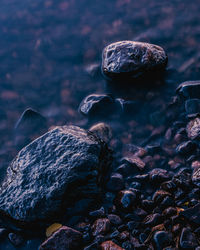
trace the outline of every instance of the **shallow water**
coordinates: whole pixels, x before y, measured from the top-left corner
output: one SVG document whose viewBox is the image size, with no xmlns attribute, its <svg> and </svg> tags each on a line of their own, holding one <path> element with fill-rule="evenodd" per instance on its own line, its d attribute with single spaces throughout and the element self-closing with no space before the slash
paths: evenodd
<svg viewBox="0 0 200 250">
<path fill-rule="evenodd" d="M 109 121 L 117 132 L 126 131 L 122 137 L 125 143 L 135 142 L 139 144 L 143 142 L 147 134 L 151 133 L 149 120 L 144 118 L 146 114 L 158 110 L 160 105 L 164 105 L 165 100 L 170 98 L 177 84 L 182 81 L 200 78 L 200 22 L 199 18 L 200 8 L 199 1 L 177 0 L 150 1 L 146 0 L 135 1 L 131 0 L 113 0 L 107 1 L 87 0 L 39 0 L 35 1 L 31 0 L 2 0 L 0 11 L 0 132 L 1 139 L 0 154 L 1 180 L 4 175 L 7 166 L 17 152 L 13 137 L 13 128 L 21 113 L 28 107 L 34 108 L 48 118 L 48 125 L 76 124 L 87 128 L 93 121 L 87 123 L 87 120 L 79 115 L 77 109 L 82 98 L 91 93 L 98 93 L 113 92 L 114 95 L 126 97 L 127 91 L 111 89 L 106 84 L 98 68 L 101 61 L 101 52 L 104 46 L 111 42 L 121 40 L 135 40 L 149 42 L 163 46 L 169 57 L 169 61 L 165 85 L 155 90 L 145 90 L 141 93 L 130 90 L 128 98 L 139 100 L 143 104 L 139 113 L 118 122 L 114 118 Z M 94 64 L 98 66 L 96 72 L 88 74 L 89 66 Z M 13 249 L 12 245 L 2 243 L 0 249 Z M 136 132 L 142 130 L 141 135 L 134 133 L 133 119 L 137 121 Z M 150 107 L 148 103 L 149 97 L 153 94 Z M 27 245 L 24 249 L 32 249 Z M 127 136 L 132 133 L 131 139 Z"/>
</svg>

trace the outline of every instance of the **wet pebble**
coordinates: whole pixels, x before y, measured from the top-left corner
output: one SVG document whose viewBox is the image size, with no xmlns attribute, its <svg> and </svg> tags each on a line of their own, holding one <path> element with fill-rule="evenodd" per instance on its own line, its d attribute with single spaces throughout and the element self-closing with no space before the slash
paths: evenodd
<svg viewBox="0 0 200 250">
<path fill-rule="evenodd" d="M 97 219 L 94 223 L 92 227 L 93 235 L 94 236 L 96 236 L 100 234 L 104 234 L 108 232 L 110 229 L 110 223 L 109 219 L 105 218 L 101 218 L 103 219 Z"/>
<path fill-rule="evenodd" d="M 128 210 L 132 209 L 135 204 L 136 200 L 136 194 L 133 192 L 129 190 L 122 190 L 124 191 L 120 191 L 117 195 L 115 199 L 115 203 L 117 207 L 123 210 Z"/>
<path fill-rule="evenodd" d="M 111 140 L 112 136 L 112 130 L 110 126 L 108 124 L 104 123 L 98 123 L 94 125 L 88 130 L 90 131 L 96 135 L 102 140 L 107 143 Z"/>
<path fill-rule="evenodd" d="M 172 236 L 168 233 L 164 231 L 158 231 L 154 234 L 153 239 L 154 243 L 156 248 L 156 250 L 161 250 L 166 247 L 170 245 L 172 241 Z"/>
<path fill-rule="evenodd" d="M 113 191 L 114 192 L 122 190 L 124 187 L 124 183 L 123 176 L 121 174 L 117 173 L 113 174 L 112 174 L 106 186 L 109 191 Z"/>
<path fill-rule="evenodd" d="M 200 138 L 200 118 L 196 117 L 198 118 L 196 118 L 188 123 L 187 128 L 187 133 L 188 137 L 192 140 L 195 140 Z"/>
<path fill-rule="evenodd" d="M 12 244 L 16 247 L 18 247 L 24 243 L 24 240 L 22 236 L 18 234 L 14 233 L 9 233 L 8 236 L 9 239 Z"/>
<path fill-rule="evenodd" d="M 110 79 L 118 79 L 122 77 L 135 78 L 148 74 L 150 71 L 163 70 L 167 63 L 167 56 L 164 50 L 160 47 L 156 45 L 141 42 L 127 41 L 121 41 L 119 42 L 113 43 L 104 48 L 103 52 L 102 65 L 102 71 L 105 76 Z"/>
<path fill-rule="evenodd" d="M 179 245 L 180 243 L 180 248 L 183 249 L 193 249 L 198 246 L 198 243 L 196 239 L 194 234 L 193 234 L 189 228 L 183 228 L 182 232 L 181 233 L 180 241 Z"/>
<path fill-rule="evenodd" d="M 119 246 L 112 241 L 107 241 L 103 242 L 100 246 L 100 249 L 103 250 L 123 250 L 123 248 Z"/>
</svg>

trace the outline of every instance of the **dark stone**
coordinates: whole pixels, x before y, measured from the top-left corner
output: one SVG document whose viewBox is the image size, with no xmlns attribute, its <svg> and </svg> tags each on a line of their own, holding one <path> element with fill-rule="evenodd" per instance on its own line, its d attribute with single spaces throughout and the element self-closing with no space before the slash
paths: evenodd
<svg viewBox="0 0 200 250">
<path fill-rule="evenodd" d="M 200 187 L 200 167 L 198 168 L 197 168 L 193 170 L 192 179 L 193 183 Z"/>
<path fill-rule="evenodd" d="M 184 217 L 188 221 L 193 224 L 196 225 L 200 226 L 200 203 L 199 203 L 193 207 L 186 209 L 180 213 L 180 216 Z"/>
<path fill-rule="evenodd" d="M 181 250 L 182 249 L 193 249 L 198 246 L 198 243 L 194 235 L 189 228 L 183 228 L 182 232 L 181 233 L 180 242 L 179 242 Z"/>
<path fill-rule="evenodd" d="M 147 74 L 150 72 L 155 71 L 162 70 L 166 67 L 167 63 L 167 56 L 164 50 L 160 47 L 156 45 L 141 42 L 127 41 L 121 41 L 119 42 L 113 43 L 104 48 L 102 58 L 102 71 L 105 76 L 110 79 L 120 79 L 124 77 L 131 78 L 137 78 Z"/>
<path fill-rule="evenodd" d="M 122 222 L 121 218 L 117 215 L 113 214 L 110 214 L 107 216 L 111 224 L 115 225 L 119 225 L 123 223 Z"/>
<path fill-rule="evenodd" d="M 195 117 L 200 114 L 200 99 L 188 99 L 190 100 L 186 100 L 185 104 L 185 108 L 187 115 L 189 118 L 194 117 Z"/>
<path fill-rule="evenodd" d="M 200 118 L 196 117 L 198 118 L 196 118 L 188 123 L 187 128 L 186 127 L 188 138 L 190 138 L 192 140 L 200 139 Z"/>
<path fill-rule="evenodd" d="M 166 172 L 168 171 L 160 168 L 154 168 L 153 170 L 149 172 L 149 174 L 150 180 L 156 184 L 159 184 L 165 181 L 169 180 L 170 176 L 168 172 Z"/>
<path fill-rule="evenodd" d="M 164 231 L 157 231 L 154 235 L 153 239 L 156 249 L 157 250 L 161 250 L 166 247 L 170 245 L 172 241 L 172 236 L 168 233 Z"/>
<path fill-rule="evenodd" d="M 135 204 L 136 198 L 136 194 L 133 192 L 129 190 L 122 190 L 124 191 L 120 191 L 117 196 L 116 195 L 115 202 L 116 206 L 123 210 L 130 210 Z"/>
<path fill-rule="evenodd" d="M 111 114 L 115 107 L 115 102 L 113 98 L 109 95 L 101 94 L 93 94 L 84 98 L 79 107 L 79 109 L 80 113 L 86 116 L 92 117 L 101 116 L 105 116 Z"/>
<path fill-rule="evenodd" d="M 137 173 L 137 169 L 139 171 L 143 171 L 145 167 L 145 164 L 139 157 L 133 156 L 129 157 L 124 157 L 121 162 L 123 165 L 123 163 L 128 164 L 130 164 L 134 169 L 135 167 Z"/>
<path fill-rule="evenodd" d="M 195 150 L 197 146 L 194 142 L 190 141 L 186 141 L 188 142 L 184 142 L 177 146 L 176 151 L 178 153 L 183 155 L 192 154 Z"/>
<path fill-rule="evenodd" d="M 17 247 L 23 244 L 24 242 L 24 240 L 21 235 L 13 233 L 9 233 L 8 236 L 9 239 L 12 244 L 16 247 Z"/>
<path fill-rule="evenodd" d="M 112 175 L 111 176 L 106 186 L 109 191 L 113 191 L 113 192 L 122 190 L 124 187 L 124 183 L 123 176 L 120 174 L 116 173 Z"/>
<path fill-rule="evenodd" d="M 80 232 L 66 226 L 63 226 L 59 229 L 51 236 L 44 242 L 42 244 L 40 247 L 40 250 L 55 250 L 59 249 L 60 250 L 77 250 L 82 249 L 82 235 Z"/>
<path fill-rule="evenodd" d="M 31 142 L 34 139 L 38 137 L 47 131 L 47 122 L 46 118 L 36 111 L 30 108 L 28 108 L 23 112 L 21 116 L 17 122 L 15 126 L 14 134 L 15 138 L 15 143 L 18 148 L 19 149 L 20 149 Z"/>
<path fill-rule="evenodd" d="M 199 99 L 200 97 L 200 81 L 188 81 L 184 82 L 178 86 L 177 90 L 176 90 L 179 95 L 184 98 L 188 99 L 197 98 Z"/>
<path fill-rule="evenodd" d="M 102 144 L 94 137 L 83 129 L 73 126 L 62 126 L 54 129 L 45 134 L 21 150 L 8 168 L 7 173 L 7 177 L 4 181 L 1 187 L 0 204 L 0 211 L 2 215 L 8 215 L 11 219 L 15 221 L 18 226 L 26 227 L 46 223 L 46 221 L 53 221 L 62 215 L 62 211 L 66 213 L 64 208 L 74 207 L 78 201 L 81 209 L 81 201 L 87 199 L 87 204 L 89 199 L 96 202 L 99 195 L 99 183 L 102 172 L 102 168 L 108 161 L 108 152 L 103 144 Z M 76 210 L 80 213 L 80 209 Z"/>
<path fill-rule="evenodd" d="M 94 223 L 92 227 L 93 235 L 94 236 L 96 236 L 100 234 L 103 234 L 107 233 L 110 229 L 110 223 L 109 219 L 105 218 L 100 218 L 102 219 L 97 219 Z"/>
<path fill-rule="evenodd" d="M 172 192 L 175 191 L 176 187 L 176 184 L 175 183 L 171 181 L 168 181 L 163 183 L 162 182 L 161 187 L 162 189 L 168 191 L 168 192 Z"/>
<path fill-rule="evenodd" d="M 90 216 L 96 218 L 105 216 L 105 211 L 104 207 L 101 207 L 100 209 L 93 211 L 89 213 Z"/>
<path fill-rule="evenodd" d="M 163 219 L 162 215 L 161 215 L 157 213 L 153 214 L 151 214 L 146 217 L 144 221 L 144 224 L 147 226 L 155 226 L 161 223 L 162 223 Z"/>
</svg>

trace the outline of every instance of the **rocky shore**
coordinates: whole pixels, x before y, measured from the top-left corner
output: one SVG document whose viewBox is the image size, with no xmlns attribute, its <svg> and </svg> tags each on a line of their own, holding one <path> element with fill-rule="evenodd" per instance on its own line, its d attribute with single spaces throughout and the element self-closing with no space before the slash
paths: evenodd
<svg viewBox="0 0 200 250">
<path fill-rule="evenodd" d="M 140 109 L 140 100 L 132 100 L 104 93 L 100 94 L 92 93 L 83 99 L 79 107 L 79 112 L 89 120 L 92 126 L 87 130 L 76 126 L 59 126 L 48 130 L 45 118 L 34 110 L 28 110 L 23 113 L 15 128 L 17 143 L 21 149 L 8 168 L 6 178 L 1 186 L 0 197 L 0 217 L 1 221 L 0 237 L 7 238 L 16 246 L 26 244 L 31 234 L 39 235 L 43 242 L 39 249 L 56 250 L 87 250 L 154 249 L 159 250 L 192 249 L 196 250 L 200 249 L 200 91 L 200 81 L 189 81 L 179 84 L 170 102 L 159 108 L 151 116 L 152 126 L 138 128 L 136 120 L 128 123 L 130 128 L 127 133 L 126 127 L 122 134 L 117 134 L 112 127 L 112 122 L 105 124 L 104 119 L 124 119 L 128 116 L 134 116 L 135 110 Z M 103 51 L 102 64 L 101 70 L 108 84 L 134 88 L 136 93 L 146 88 L 151 89 L 146 102 L 146 109 L 156 101 L 153 94 L 156 87 L 161 85 L 168 59 L 164 50 L 159 46 L 145 43 L 129 41 L 121 41 L 107 46 Z M 144 133 L 145 129 L 152 132 L 142 143 L 137 144 L 137 140 L 140 136 L 140 132 Z M 33 130 L 40 136 L 27 145 L 33 136 Z M 95 125 L 96 116 L 101 121 Z M 152 86 L 148 86 L 148 82 L 153 82 Z"/>
</svg>

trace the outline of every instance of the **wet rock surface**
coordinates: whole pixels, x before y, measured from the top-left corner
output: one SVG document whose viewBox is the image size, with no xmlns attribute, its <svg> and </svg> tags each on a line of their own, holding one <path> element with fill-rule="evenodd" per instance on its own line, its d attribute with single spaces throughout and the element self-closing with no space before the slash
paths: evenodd
<svg viewBox="0 0 200 250">
<path fill-rule="evenodd" d="M 51 236 L 41 245 L 39 249 L 42 250 L 55 250 L 59 249 L 62 250 L 77 250 L 82 248 L 82 234 L 79 232 L 71 228 L 64 226 L 63 226 Z"/>
<path fill-rule="evenodd" d="M 74 204 L 75 200 L 89 199 L 94 200 L 98 198 L 99 194 L 99 179 L 102 171 L 104 159 L 101 157 L 107 157 L 101 153 L 104 151 L 102 144 L 94 137 L 81 128 L 73 126 L 64 126 L 62 127 L 57 127 L 31 143 L 20 151 L 9 167 L 7 172 L 7 176 L 1 187 L 0 204 L 1 213 L 9 216 L 13 220 L 24 226 L 31 224 L 38 224 L 52 219 L 58 215 L 67 206 L 68 208 Z"/>
<path fill-rule="evenodd" d="M 104 49 L 102 57 L 102 71 L 105 76 L 109 78 L 114 79 L 125 77 L 130 78 L 137 78 L 149 73 L 150 71 L 163 70 L 167 63 L 167 56 L 164 50 L 160 47 L 156 45 L 146 43 L 131 41 L 122 41 L 114 43 L 109 45 Z"/>
</svg>

